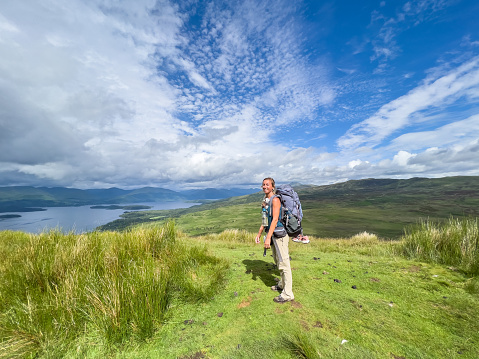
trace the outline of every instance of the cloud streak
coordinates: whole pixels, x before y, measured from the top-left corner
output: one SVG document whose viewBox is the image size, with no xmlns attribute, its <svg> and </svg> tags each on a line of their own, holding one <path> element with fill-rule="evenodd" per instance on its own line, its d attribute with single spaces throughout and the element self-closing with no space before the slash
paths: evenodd
<svg viewBox="0 0 479 359">
<path fill-rule="evenodd" d="M 424 84 L 412 90 L 407 94 L 383 106 L 372 116 L 366 120 L 352 126 L 338 141 L 338 145 L 344 149 L 352 149 L 362 146 L 373 148 L 378 146 L 386 139 L 398 131 L 415 125 L 424 121 L 427 111 L 440 109 L 446 104 L 451 104 L 462 98 L 471 99 L 477 99 L 477 94 L 479 90 L 479 56 L 436 79 L 426 79 Z"/>
</svg>

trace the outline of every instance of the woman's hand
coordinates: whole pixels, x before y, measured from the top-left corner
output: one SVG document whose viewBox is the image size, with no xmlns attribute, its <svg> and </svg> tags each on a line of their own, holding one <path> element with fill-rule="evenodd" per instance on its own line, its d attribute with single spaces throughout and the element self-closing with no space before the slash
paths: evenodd
<svg viewBox="0 0 479 359">
<path fill-rule="evenodd" d="M 265 239 L 264 248 L 268 249 L 271 248 L 270 242 L 271 244 L 271 238 L 268 239 L 268 238 Z"/>
<path fill-rule="evenodd" d="M 261 234 L 262 234 L 264 230 L 264 226 L 261 226 L 256 237 L 255 242 L 257 244 L 259 244 L 261 240 L 260 241 Z"/>
</svg>

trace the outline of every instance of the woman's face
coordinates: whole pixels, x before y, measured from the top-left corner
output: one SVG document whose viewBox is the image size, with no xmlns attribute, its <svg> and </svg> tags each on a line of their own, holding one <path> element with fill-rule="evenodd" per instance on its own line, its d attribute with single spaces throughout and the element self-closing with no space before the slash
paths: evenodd
<svg viewBox="0 0 479 359">
<path fill-rule="evenodd" d="M 269 195 L 273 190 L 273 188 L 271 180 L 266 179 L 265 181 L 264 179 L 262 186 L 263 192 L 267 195 Z"/>
</svg>

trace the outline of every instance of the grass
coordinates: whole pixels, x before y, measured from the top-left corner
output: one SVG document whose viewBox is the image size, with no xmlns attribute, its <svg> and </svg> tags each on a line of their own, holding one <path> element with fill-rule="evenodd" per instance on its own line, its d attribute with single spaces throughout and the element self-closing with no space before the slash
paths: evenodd
<svg viewBox="0 0 479 359">
<path fill-rule="evenodd" d="M 321 357 L 320 353 L 318 349 L 318 343 L 309 335 L 303 331 L 297 331 L 297 332 L 285 334 L 281 337 L 282 344 L 290 353 L 299 358 L 310 359 L 317 358 Z"/>
<path fill-rule="evenodd" d="M 87 333 L 96 333 L 97 340 L 108 348 L 130 340 L 141 342 L 150 339 L 167 317 L 169 308 L 178 301 L 204 301 L 211 297 L 222 285 L 227 266 L 225 262 L 206 253 L 206 248 L 192 247 L 187 249 L 176 241 L 177 232 L 172 221 L 163 227 L 154 229 L 129 231 L 122 233 L 91 233 L 82 235 L 68 234 L 52 231 L 38 235 L 26 235 L 2 231 L 2 251 L 6 259 L 3 263 L 0 284 L 0 335 L 2 339 L 2 352 L 22 355 L 26 353 L 53 353 L 57 355 L 69 350 L 69 346 Z"/>
<path fill-rule="evenodd" d="M 426 220 L 421 221 L 419 225 L 411 228 L 407 230 L 404 239 L 404 252 L 406 256 L 423 260 L 454 266 L 462 270 L 467 273 L 479 275 L 479 227 L 477 218 L 468 218 L 460 220 L 455 218 L 450 218 L 448 221 L 439 223 Z"/>
<path fill-rule="evenodd" d="M 270 250 L 264 258 L 261 246 L 254 243 L 255 234 L 244 230 L 233 230 L 196 237 L 185 236 L 171 223 L 165 227 L 140 228 L 122 233 L 105 232 L 82 235 L 51 233 L 34 236 L 16 232 L 1 232 L 0 253 L 5 260 L 1 264 L 0 357 L 83 358 L 271 358 L 477 358 L 479 353 L 479 280 L 468 271 L 442 263 L 435 257 L 425 260 L 404 255 L 408 241 L 385 241 L 365 231 L 349 238 L 335 239 L 311 237 L 308 245 L 291 242 L 290 253 L 292 261 L 295 302 L 279 305 L 271 301 L 276 294 L 270 290 L 280 273 L 274 268 Z M 166 299 L 157 294 L 163 283 L 169 283 Z M 157 296 L 156 312 L 149 309 L 153 295 Z M 125 317 L 114 311 L 126 307 Z M 414 230 L 420 232 L 424 229 L 419 226 Z M 125 302 L 121 301 L 123 290 Z"/>
</svg>

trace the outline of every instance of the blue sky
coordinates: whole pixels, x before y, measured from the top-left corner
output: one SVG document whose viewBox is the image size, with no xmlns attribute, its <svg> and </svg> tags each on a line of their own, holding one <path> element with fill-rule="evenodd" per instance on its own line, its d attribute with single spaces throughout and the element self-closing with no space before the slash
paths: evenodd
<svg viewBox="0 0 479 359">
<path fill-rule="evenodd" d="M 5 0 L 0 3 L 0 186 L 23 185 L 89 188 L 159 186 L 173 189 L 257 186 L 265 176 L 273 176 L 278 183 L 295 182 L 321 185 L 362 178 L 398 178 L 479 175 L 479 2 L 468 0 L 368 1 L 345 0 L 341 1 L 193 1 L 33 0 L 27 1 Z"/>
</svg>

